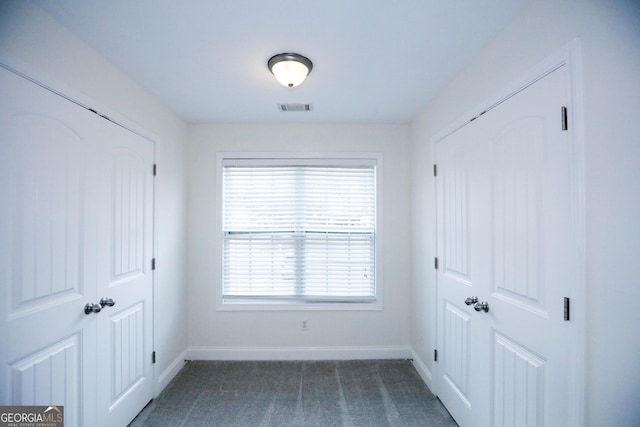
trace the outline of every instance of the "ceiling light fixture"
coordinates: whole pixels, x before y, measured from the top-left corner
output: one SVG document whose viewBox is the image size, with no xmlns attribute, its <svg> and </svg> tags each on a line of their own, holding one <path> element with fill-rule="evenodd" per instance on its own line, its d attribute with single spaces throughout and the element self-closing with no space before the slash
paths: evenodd
<svg viewBox="0 0 640 427">
<path fill-rule="evenodd" d="M 289 87 L 295 87 L 302 83 L 313 68 L 312 62 L 307 58 L 299 54 L 293 53 L 281 53 L 271 57 L 268 61 L 268 68 L 282 85 Z"/>
</svg>

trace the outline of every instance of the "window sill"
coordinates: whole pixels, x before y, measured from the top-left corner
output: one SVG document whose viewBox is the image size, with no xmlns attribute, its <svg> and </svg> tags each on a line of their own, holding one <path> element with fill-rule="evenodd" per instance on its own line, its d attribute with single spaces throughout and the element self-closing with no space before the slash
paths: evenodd
<svg viewBox="0 0 640 427">
<path fill-rule="evenodd" d="M 216 304 L 216 310 L 221 311 L 380 311 L 383 309 L 381 301 L 369 302 L 296 302 L 276 302 L 266 301 L 260 302 L 232 301 L 223 301 L 219 300 Z"/>
</svg>

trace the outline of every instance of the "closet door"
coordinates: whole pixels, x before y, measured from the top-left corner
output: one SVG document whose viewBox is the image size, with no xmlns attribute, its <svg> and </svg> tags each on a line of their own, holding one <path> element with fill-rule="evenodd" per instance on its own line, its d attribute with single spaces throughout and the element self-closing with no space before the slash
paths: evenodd
<svg viewBox="0 0 640 427">
<path fill-rule="evenodd" d="M 572 360 L 567 344 L 575 332 L 564 308 L 577 276 L 576 228 L 574 218 L 576 188 L 572 171 L 572 141 L 561 114 L 568 101 L 568 69 L 563 66 L 534 82 L 493 109 L 437 143 L 438 261 L 438 360 L 435 377 L 437 393 L 460 426 L 568 426 L 567 406 L 573 389 L 567 373 Z"/>
<path fill-rule="evenodd" d="M 146 264 L 141 272 L 130 262 L 117 264 L 116 257 L 150 261 L 152 234 L 152 186 L 146 181 L 142 189 L 132 184 L 138 165 L 122 167 L 132 156 L 147 163 L 150 180 L 153 151 L 152 143 L 41 87 L 0 67 L 0 96 L 7 101 L 0 104 L 0 307 L 0 405 L 64 405 L 65 426 L 125 425 L 152 397 L 151 338 L 151 277 Z M 116 305 L 102 307 L 99 302 L 102 296 L 115 299 Z M 99 397 L 105 387 L 117 398 L 109 400 Z M 138 154 L 121 155 L 127 149 Z"/>
</svg>

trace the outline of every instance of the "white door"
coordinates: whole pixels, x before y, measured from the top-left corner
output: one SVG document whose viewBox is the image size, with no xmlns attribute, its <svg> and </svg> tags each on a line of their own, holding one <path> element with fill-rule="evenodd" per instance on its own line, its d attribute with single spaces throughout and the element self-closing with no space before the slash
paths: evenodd
<svg viewBox="0 0 640 427">
<path fill-rule="evenodd" d="M 435 365 L 437 394 L 460 425 L 523 426 L 564 426 L 568 424 L 567 405 L 571 388 L 568 379 L 569 350 L 565 347 L 573 330 L 564 317 L 564 297 L 568 297 L 576 266 L 575 227 L 572 220 L 573 196 L 571 137 L 563 127 L 561 110 L 568 100 L 568 68 L 564 65 L 436 144 L 437 174 L 437 251 L 440 264 L 438 271 L 438 338 L 439 360 Z M 488 311 L 477 311 L 483 302 L 488 303 Z M 466 299 L 478 297 L 478 303 Z"/>
<path fill-rule="evenodd" d="M 119 255 L 109 238 L 118 234 L 121 252 L 133 241 L 129 236 L 142 220 L 145 224 L 142 231 L 134 231 L 145 242 L 142 249 L 137 246 L 132 257 L 151 257 L 151 187 L 147 184 L 135 197 L 122 195 L 134 187 L 123 182 L 117 191 L 118 152 L 133 143 L 122 135 L 128 132 L 67 100 L 0 67 L 0 192 L 0 356 L 0 405 L 64 405 L 66 426 L 126 425 L 123 416 L 128 401 L 143 402 L 138 409 L 151 399 L 151 280 L 147 265 L 137 274 L 132 270 L 114 280 L 109 274 Z M 109 297 L 110 288 L 117 305 L 86 314 L 84 308 L 87 303 L 96 304 L 103 295 Z M 121 223 L 107 221 L 116 215 L 119 202 L 143 218 L 132 224 L 122 208 L 120 214 Z M 142 334 L 125 317 L 141 305 L 145 314 L 135 320 L 143 325 Z M 151 173 L 150 142 L 135 136 L 144 143 L 143 157 Z M 118 390 L 110 405 L 103 395 L 103 388 Z M 134 282 L 129 293 L 115 287 L 124 282 Z M 146 291 L 139 291 L 141 274 Z M 125 321 L 113 327 L 118 315 Z M 128 338 L 128 346 L 117 347 L 118 337 L 121 345 Z M 123 359 L 129 372 L 123 373 Z"/>
<path fill-rule="evenodd" d="M 96 171 L 102 177 L 99 192 L 102 196 L 98 217 L 100 246 L 98 250 L 98 269 L 97 298 L 114 301 L 114 306 L 106 304 L 97 316 L 98 328 L 98 425 L 119 426 L 128 424 L 149 401 L 153 395 L 152 366 L 152 277 L 153 155 L 153 143 L 103 119 L 101 137 L 106 141 L 101 152 L 101 162 Z"/>
<path fill-rule="evenodd" d="M 484 385 L 488 380 L 488 360 L 482 360 L 477 355 L 479 349 L 487 350 L 485 331 L 488 327 L 487 316 L 478 315 L 465 301 L 468 297 L 483 296 L 482 281 L 486 283 L 490 268 L 487 249 L 489 213 L 487 209 L 486 189 L 487 185 L 486 167 L 489 157 L 485 144 L 481 144 L 477 135 L 477 126 L 472 124 L 457 131 L 437 145 L 437 193 L 438 317 L 438 360 L 435 365 L 437 394 L 460 426 L 483 425 L 479 421 L 488 419 L 488 394 Z"/>
</svg>

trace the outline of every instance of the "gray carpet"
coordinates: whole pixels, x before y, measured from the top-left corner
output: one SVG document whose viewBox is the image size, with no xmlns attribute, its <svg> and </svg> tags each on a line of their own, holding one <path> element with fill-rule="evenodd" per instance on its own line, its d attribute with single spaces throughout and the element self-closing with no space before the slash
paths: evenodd
<svg viewBox="0 0 640 427">
<path fill-rule="evenodd" d="M 236 362 L 214 362 L 190 361 L 160 395 L 145 408 L 133 421 L 129 427 L 176 426 L 262 426 L 305 426 L 367 426 L 457 426 L 440 402 L 427 388 L 409 361 L 401 360 L 369 360 L 364 361 Z"/>
</svg>

